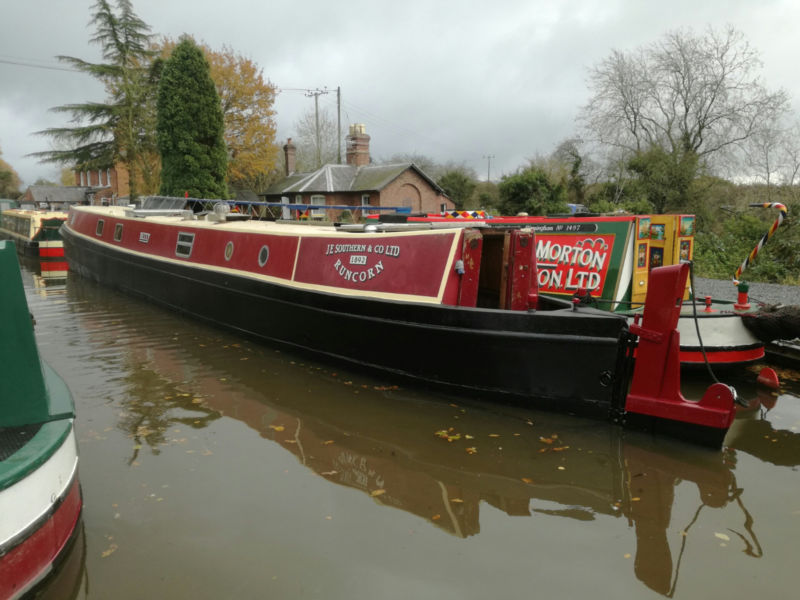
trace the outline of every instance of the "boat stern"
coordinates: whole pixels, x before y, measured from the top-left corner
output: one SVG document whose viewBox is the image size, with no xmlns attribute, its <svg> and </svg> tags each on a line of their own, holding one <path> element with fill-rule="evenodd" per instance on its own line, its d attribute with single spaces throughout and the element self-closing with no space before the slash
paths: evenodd
<svg viewBox="0 0 800 600">
<path fill-rule="evenodd" d="M 708 445 L 720 446 L 735 416 L 735 390 L 719 381 L 710 386 L 699 401 L 685 399 L 680 388 L 680 334 L 677 328 L 689 265 L 681 264 L 653 269 L 650 275 L 647 298 L 641 322 L 637 319 L 630 326 L 631 332 L 639 337 L 633 376 L 624 406 L 626 424 L 661 430 Z"/>
</svg>

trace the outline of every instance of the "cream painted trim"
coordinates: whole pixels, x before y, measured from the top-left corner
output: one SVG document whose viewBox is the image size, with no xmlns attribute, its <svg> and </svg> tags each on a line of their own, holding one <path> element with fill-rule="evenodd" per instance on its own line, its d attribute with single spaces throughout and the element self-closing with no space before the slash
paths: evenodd
<svg viewBox="0 0 800 600">
<path fill-rule="evenodd" d="M 616 310 L 626 290 L 630 287 L 633 293 L 634 258 L 636 251 L 637 236 L 634 234 L 637 228 L 635 219 L 629 223 L 628 231 L 625 242 L 625 247 L 622 259 L 620 262 L 621 266 L 616 287 L 613 296 L 614 303 L 610 308 L 611 311 Z"/>
<path fill-rule="evenodd" d="M 441 277 L 441 282 L 439 291 L 437 297 L 439 303 L 442 303 L 443 298 L 449 277 L 449 275 L 452 271 L 458 242 L 462 239 L 462 235 L 454 235 L 451 245 L 451 247 L 444 271 Z M 459 229 L 455 232 L 463 232 L 463 229 Z"/>
<path fill-rule="evenodd" d="M 209 265 L 201 265 L 183 260 L 162 257 L 143 252 L 132 250 L 100 240 L 93 236 L 89 236 L 74 230 L 68 225 L 72 234 L 89 242 L 121 252 L 166 263 L 193 267 L 199 269 L 277 284 L 296 289 L 328 293 L 351 297 L 367 297 L 398 301 L 407 301 L 431 304 L 441 304 L 441 297 L 436 298 L 427 296 L 353 290 L 331 286 L 327 286 L 315 284 L 307 284 L 294 281 L 294 271 L 291 280 L 234 269 Z M 295 258 L 295 264 L 299 254 L 299 243 Z M 184 222 L 180 218 L 175 221 Z M 302 238 L 298 241 L 302 242 Z"/>
</svg>

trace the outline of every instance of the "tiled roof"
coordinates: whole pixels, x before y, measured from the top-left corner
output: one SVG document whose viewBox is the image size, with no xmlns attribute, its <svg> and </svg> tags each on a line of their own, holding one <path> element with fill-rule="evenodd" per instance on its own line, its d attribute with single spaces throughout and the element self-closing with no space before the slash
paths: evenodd
<svg viewBox="0 0 800 600">
<path fill-rule="evenodd" d="M 63 203 L 78 203 L 86 200 L 86 193 L 92 188 L 73 186 L 55 186 L 33 185 L 28 188 L 34 202 Z"/>
<path fill-rule="evenodd" d="M 382 165 L 357 166 L 328 164 L 311 173 L 295 173 L 272 185 L 262 195 L 285 195 L 307 193 L 364 192 L 381 190 L 407 170 L 412 168 L 439 193 L 445 193 L 433 180 L 412 163 L 398 163 Z"/>
</svg>

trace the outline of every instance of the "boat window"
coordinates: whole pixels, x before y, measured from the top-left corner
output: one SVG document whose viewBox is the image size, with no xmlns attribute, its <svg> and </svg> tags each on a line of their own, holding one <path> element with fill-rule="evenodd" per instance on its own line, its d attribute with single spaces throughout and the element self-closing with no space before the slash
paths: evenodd
<svg viewBox="0 0 800 600">
<path fill-rule="evenodd" d="M 234 249 L 234 245 L 232 241 L 229 241 L 226 245 L 224 252 L 224 257 L 226 261 L 230 261 L 232 257 Z"/>
<path fill-rule="evenodd" d="M 193 233 L 186 233 L 182 232 L 178 234 L 176 249 L 175 253 L 177 256 L 187 258 L 191 255 L 195 234 Z"/>
<path fill-rule="evenodd" d="M 102 236 L 104 227 L 104 221 L 103 219 L 99 219 L 97 223 L 96 230 L 96 235 L 98 236 Z"/>
<path fill-rule="evenodd" d="M 120 242 L 122 239 L 123 228 L 123 224 L 118 222 L 115 226 L 114 237 L 114 241 Z"/>
<path fill-rule="evenodd" d="M 269 247 L 265 245 L 261 247 L 258 258 L 259 266 L 264 267 L 267 262 L 269 258 Z"/>
</svg>

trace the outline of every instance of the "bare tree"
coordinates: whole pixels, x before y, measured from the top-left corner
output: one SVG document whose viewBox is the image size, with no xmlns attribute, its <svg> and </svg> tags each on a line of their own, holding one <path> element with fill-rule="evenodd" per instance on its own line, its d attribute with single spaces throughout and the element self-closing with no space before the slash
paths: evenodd
<svg viewBox="0 0 800 600">
<path fill-rule="evenodd" d="M 737 150 L 742 142 L 753 136 L 763 121 L 771 122 L 787 108 L 789 98 L 783 90 L 772 92 L 763 87 L 756 74 L 761 65 L 757 53 L 737 30 L 729 27 L 720 32 L 709 28 L 702 37 L 689 30 L 671 32 L 652 45 L 627 53 L 616 50 L 591 69 L 589 80 L 592 95 L 588 104 L 582 108 L 580 118 L 590 138 L 603 144 L 621 148 L 631 155 L 657 146 L 670 153 L 695 153 L 704 165 Z"/>
<path fill-rule="evenodd" d="M 302 172 L 312 171 L 325 164 L 337 162 L 339 151 L 337 118 L 328 109 L 321 109 L 318 114 L 314 109 L 310 109 L 299 117 L 294 126 L 296 134 L 295 144 L 297 148 L 296 161 L 297 171 Z"/>
<path fill-rule="evenodd" d="M 800 174 L 800 121 L 795 121 L 785 132 L 782 138 L 781 148 L 782 162 L 781 168 L 782 182 L 789 186 L 795 186 L 798 182 L 798 177 Z"/>
<path fill-rule="evenodd" d="M 742 146 L 746 168 L 754 178 L 763 181 L 767 189 L 767 200 L 771 201 L 771 191 L 776 178 L 780 181 L 781 177 L 780 172 L 784 158 L 783 154 L 785 146 L 786 130 L 777 123 L 762 124 L 745 142 Z"/>
</svg>

